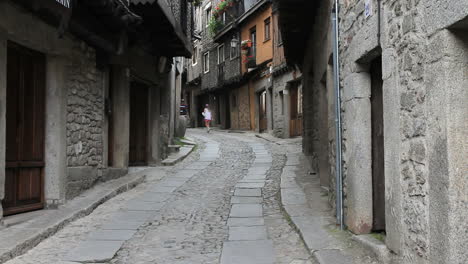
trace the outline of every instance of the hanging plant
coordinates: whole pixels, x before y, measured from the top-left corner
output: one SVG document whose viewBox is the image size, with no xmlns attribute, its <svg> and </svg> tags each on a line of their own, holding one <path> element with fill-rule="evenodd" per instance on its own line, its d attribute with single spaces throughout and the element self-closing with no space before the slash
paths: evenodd
<svg viewBox="0 0 468 264">
<path fill-rule="evenodd" d="M 201 5 L 203 0 L 194 0 L 193 3 L 194 6 L 197 7 Z"/>
<path fill-rule="evenodd" d="M 214 12 L 213 10 L 213 14 L 215 17 L 219 17 L 223 14 L 222 13 L 226 12 L 227 9 L 233 6 L 234 6 L 234 0 L 221 0 L 215 8 Z"/>
<path fill-rule="evenodd" d="M 216 34 L 224 25 L 220 20 L 214 17 L 212 17 L 209 22 L 208 25 L 208 29 L 211 36 L 217 35 Z"/>
</svg>

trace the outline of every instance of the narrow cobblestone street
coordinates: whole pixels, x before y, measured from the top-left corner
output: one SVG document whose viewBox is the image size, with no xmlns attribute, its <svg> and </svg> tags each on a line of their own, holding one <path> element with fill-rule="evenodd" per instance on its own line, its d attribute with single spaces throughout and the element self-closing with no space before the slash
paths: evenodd
<svg viewBox="0 0 468 264">
<path fill-rule="evenodd" d="M 290 225 L 281 211 L 278 192 L 281 171 L 285 163 L 285 153 L 288 149 L 279 149 L 266 141 L 255 137 L 252 133 L 242 134 L 230 134 L 222 132 L 215 132 L 208 134 L 203 130 L 191 130 L 188 135 L 197 140 L 199 144 L 198 149 L 182 162 L 173 167 L 159 167 L 146 169 L 147 180 L 135 188 L 112 199 L 98 207 L 93 213 L 72 223 L 25 254 L 8 262 L 7 264 L 96 262 L 103 263 L 196 263 L 249 264 L 275 263 L 312 264 L 312 260 L 300 237 Z M 291 144 L 290 149 L 300 149 L 300 144 Z"/>
</svg>

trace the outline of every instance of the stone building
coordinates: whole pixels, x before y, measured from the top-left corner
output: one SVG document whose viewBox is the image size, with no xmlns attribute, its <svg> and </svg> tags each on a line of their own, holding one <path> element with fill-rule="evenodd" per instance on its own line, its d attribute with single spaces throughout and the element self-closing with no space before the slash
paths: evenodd
<svg viewBox="0 0 468 264">
<path fill-rule="evenodd" d="M 468 1 L 348 0 L 339 2 L 339 35 L 341 115 L 343 139 L 344 218 L 347 228 L 355 234 L 384 232 L 387 253 L 379 255 L 389 263 L 467 263 L 468 254 L 464 248 L 468 243 L 467 206 L 466 147 L 467 104 L 468 66 Z M 286 56 L 290 65 L 299 65 L 303 72 L 304 108 L 304 152 L 311 157 L 311 164 L 322 178 L 330 177 L 330 198 L 334 202 L 335 156 L 334 118 L 333 69 L 332 49 L 333 39 L 332 14 L 334 1 L 293 1 L 277 0 Z M 307 20 L 313 27 L 303 25 Z"/>
<path fill-rule="evenodd" d="M 193 53 L 199 56 L 192 58 L 192 64 L 188 66 L 188 88 L 192 91 L 192 114 L 197 125 L 202 126 L 200 114 L 205 104 L 210 104 L 214 115 L 214 124 L 226 129 L 265 131 L 271 132 L 273 128 L 272 99 L 272 81 L 270 70 L 273 53 L 273 47 L 271 2 L 264 0 L 252 0 L 222 2 L 229 4 L 224 8 L 221 1 L 203 1 L 195 12 L 200 17 L 195 19 L 195 24 L 202 30 L 197 32 L 200 38 L 194 41 L 194 46 L 200 47 Z M 242 43 L 251 40 L 249 46 L 241 47 Z"/>
<path fill-rule="evenodd" d="M 125 175 L 129 166 L 157 164 L 167 153 L 170 119 L 168 98 L 173 94 L 169 85 L 172 56 L 190 56 L 191 49 L 186 34 L 191 30 L 189 21 L 180 17 L 190 18 L 184 10 L 191 10 L 185 0 L 173 6 L 164 2 L 133 0 L 126 3 L 114 0 L 96 1 L 66 1 L 47 0 L 43 1 L 0 1 L 0 201 L 0 223 L 3 216 L 44 208 L 55 208 L 97 183 Z M 163 44 L 158 38 L 168 39 Z"/>
</svg>

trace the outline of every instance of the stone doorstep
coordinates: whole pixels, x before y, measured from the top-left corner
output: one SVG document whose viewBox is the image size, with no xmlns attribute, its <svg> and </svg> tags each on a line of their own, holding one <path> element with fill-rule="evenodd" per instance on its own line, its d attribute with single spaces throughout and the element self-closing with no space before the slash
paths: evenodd
<svg viewBox="0 0 468 264">
<path fill-rule="evenodd" d="M 387 264 L 391 263 L 392 258 L 392 254 L 388 248 L 385 243 L 375 238 L 370 235 L 354 235 L 353 234 L 352 239 L 361 245 L 374 255 L 377 260 L 381 263 L 383 264 Z"/>
<path fill-rule="evenodd" d="M 191 145 L 192 146 L 187 146 L 181 147 L 179 151 L 172 154 L 166 159 L 162 161 L 162 165 L 167 166 L 172 166 L 176 164 L 186 158 L 195 148 L 195 146 Z"/>
<path fill-rule="evenodd" d="M 0 231 L 0 237 L 3 237 L 0 241 L 0 264 L 25 253 L 32 248 L 48 237 L 52 236 L 68 224 L 76 220 L 86 216 L 93 212 L 98 206 L 119 194 L 128 191 L 144 181 L 146 176 L 140 173 L 135 173 L 98 185 L 87 191 L 82 195 L 70 201 L 56 210 L 43 210 L 43 214 L 31 220 Z"/>
</svg>

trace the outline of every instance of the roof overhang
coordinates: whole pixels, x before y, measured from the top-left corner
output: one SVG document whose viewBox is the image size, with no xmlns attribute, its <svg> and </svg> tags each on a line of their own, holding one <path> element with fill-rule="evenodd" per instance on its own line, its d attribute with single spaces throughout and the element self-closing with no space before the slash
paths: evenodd
<svg viewBox="0 0 468 264">
<path fill-rule="evenodd" d="M 183 31 L 181 24 L 177 22 L 170 7 L 165 0 L 130 0 L 131 6 L 131 10 L 133 11 L 143 18 L 143 22 L 141 26 L 146 31 L 150 31 L 152 35 L 152 39 L 154 40 L 155 48 L 161 51 L 164 55 L 177 56 L 190 57 L 192 52 L 192 45 L 187 36 Z"/>
<path fill-rule="evenodd" d="M 302 65 L 304 57 L 304 50 L 306 49 L 309 36 L 311 31 L 310 26 L 313 22 L 316 15 L 318 5 L 320 0 L 274 0 L 274 10 L 279 12 L 279 25 L 281 32 L 285 55 L 288 65 Z"/>
</svg>

